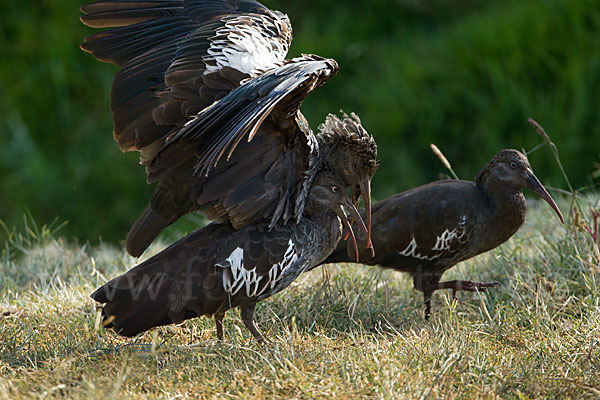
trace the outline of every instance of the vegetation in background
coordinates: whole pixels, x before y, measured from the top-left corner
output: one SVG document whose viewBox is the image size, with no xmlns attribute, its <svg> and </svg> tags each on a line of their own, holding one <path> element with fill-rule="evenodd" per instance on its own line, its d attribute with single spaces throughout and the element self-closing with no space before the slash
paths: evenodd
<svg viewBox="0 0 600 400">
<path fill-rule="evenodd" d="M 341 64 L 340 74 L 309 97 L 302 109 L 315 129 L 328 113 L 341 109 L 357 112 L 380 146 L 381 165 L 373 184 L 375 199 L 436 179 L 443 169 L 428 148 L 432 141 L 442 148 L 460 177 L 472 177 L 500 148 L 531 148 L 540 141 L 526 122 L 529 116 L 552 129 L 554 142 L 560 147 L 564 166 L 576 187 L 590 184 L 598 157 L 600 139 L 599 106 L 600 102 L 600 3 L 593 0 L 427 0 L 298 1 L 264 0 L 266 5 L 290 14 L 295 34 L 291 55 L 308 52 L 334 58 Z M 0 141 L 0 218 L 10 226 L 18 224 L 27 209 L 43 225 L 57 218 L 70 221 L 61 232 L 85 240 L 120 241 L 146 203 L 152 188 L 147 185 L 136 154 L 121 154 L 113 140 L 109 101 L 110 86 L 116 67 L 99 62 L 78 49 L 78 42 L 93 31 L 78 22 L 80 1 L 21 0 L 0 2 Z M 562 177 L 549 152 L 535 152 L 530 161 L 542 182 L 563 187 Z"/>
<path fill-rule="evenodd" d="M 375 198 L 435 179 L 445 170 L 428 148 L 433 141 L 442 149 L 459 177 L 471 177 L 502 147 L 531 148 L 541 141 L 526 122 L 529 115 L 548 128 L 564 162 L 558 165 L 548 149 L 530 154 L 531 164 L 543 182 L 569 189 L 570 203 L 559 201 L 569 220 L 562 226 L 546 205 L 532 206 L 523 229 L 505 245 L 451 269 L 446 279 L 498 280 L 502 285 L 485 293 L 460 293 L 458 304 L 451 301 L 448 293 L 435 295 L 435 313 L 429 322 L 422 318 L 421 297 L 405 274 L 357 265 L 332 265 L 303 275 L 291 288 L 258 305 L 256 320 L 270 341 L 264 347 L 252 342 L 236 312 L 227 313 L 224 342 L 216 342 L 213 321 L 205 317 L 154 330 L 135 339 L 123 339 L 99 328 L 98 314 L 89 294 L 101 284 L 138 262 L 110 242 L 91 246 L 88 242 L 121 240 L 151 193 L 135 154 L 121 155 L 112 139 L 108 101 L 114 66 L 97 62 L 76 47 L 83 36 L 92 32 L 77 22 L 79 1 L 24 0 L 0 2 L 0 207 L 0 300 L 0 398 L 220 398 L 227 397 L 310 398 L 596 398 L 600 395 L 600 306 L 600 201 L 597 196 L 570 190 L 600 178 L 599 151 L 600 4 L 591 0 L 463 0 L 265 1 L 269 6 L 289 13 L 296 31 L 292 54 L 312 52 L 339 60 L 341 74 L 309 97 L 303 109 L 315 128 L 330 110 L 356 111 L 380 143 L 381 167 L 374 181 Z M 145 258 L 159 251 L 165 243 L 155 243 Z M 567 185 L 560 170 L 564 167 L 571 181 Z M 189 227 L 203 223 L 191 216 Z"/>
</svg>

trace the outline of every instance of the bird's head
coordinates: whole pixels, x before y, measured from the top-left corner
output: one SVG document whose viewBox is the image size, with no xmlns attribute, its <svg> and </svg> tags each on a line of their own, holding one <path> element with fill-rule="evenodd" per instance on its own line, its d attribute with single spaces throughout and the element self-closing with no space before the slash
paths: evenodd
<svg viewBox="0 0 600 400">
<path fill-rule="evenodd" d="M 365 207 L 367 220 L 367 239 L 366 248 L 371 248 L 373 253 L 371 238 L 371 180 L 378 166 L 377 159 L 377 146 L 374 139 L 362 126 L 359 118 L 353 113 L 349 116 L 342 112 L 342 118 L 332 114 L 328 115 L 325 121 L 319 128 L 319 133 L 317 137 L 323 155 L 323 159 L 330 170 L 335 171 L 343 180 L 346 186 L 350 188 L 352 201 L 358 207 L 359 198 L 362 198 Z"/>
<path fill-rule="evenodd" d="M 313 181 L 307 201 L 306 210 L 307 214 L 323 213 L 325 211 L 332 211 L 337 215 L 352 238 L 357 262 L 359 254 L 354 232 L 352 230 L 352 224 L 348 219 L 346 212 L 350 213 L 352 219 L 357 221 L 363 230 L 367 233 L 367 229 L 357 209 L 348 196 L 347 189 L 343 179 L 333 171 L 322 171 L 317 173 Z"/>
<path fill-rule="evenodd" d="M 526 186 L 535 192 L 551 206 L 556 212 L 562 223 L 564 223 L 564 219 L 559 209 L 554 201 L 547 191 L 534 174 L 526 156 L 522 153 L 516 150 L 510 149 L 505 149 L 496 154 L 492 160 L 484 167 L 478 175 L 475 180 L 477 184 L 483 187 L 487 187 L 492 181 L 496 183 L 515 190 L 520 190 Z"/>
</svg>

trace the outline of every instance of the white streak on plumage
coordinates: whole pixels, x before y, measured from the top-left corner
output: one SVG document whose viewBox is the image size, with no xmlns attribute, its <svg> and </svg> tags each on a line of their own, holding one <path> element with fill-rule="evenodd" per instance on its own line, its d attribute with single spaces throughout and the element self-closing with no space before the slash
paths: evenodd
<svg viewBox="0 0 600 400">
<path fill-rule="evenodd" d="M 250 270 L 245 268 L 243 262 L 243 249 L 238 247 L 222 262 L 216 265 L 222 268 L 228 268 L 231 273 L 223 273 L 222 278 L 224 290 L 234 297 L 244 286 L 247 297 L 254 297 L 260 295 L 268 288 L 273 289 L 277 283 L 285 274 L 291 265 L 298 259 L 298 255 L 295 251 L 292 239 L 288 243 L 288 247 L 281 262 L 273 265 L 266 276 L 261 276 L 256 273 L 256 267 Z M 264 277 L 267 279 L 259 293 L 260 284 Z"/>
<path fill-rule="evenodd" d="M 430 249 L 438 253 L 431 256 L 423 255 L 417 252 L 418 246 L 415 238 L 411 235 L 411 240 L 405 249 L 398 253 L 401 255 L 418 259 L 431 261 L 442 256 L 443 251 L 450 251 L 450 248 L 452 241 L 456 240 L 460 243 L 464 243 L 461 239 L 467 234 L 465 228 L 467 220 L 466 216 L 461 216 L 458 226 L 451 230 L 447 229 L 441 234 L 436 237 L 436 244 Z"/>
<path fill-rule="evenodd" d="M 408 257 L 416 258 L 418 259 L 431 261 L 432 260 L 439 257 L 439 255 L 435 255 L 431 257 L 426 256 L 419 253 L 417 253 L 417 248 L 418 246 L 415 238 L 412 235 L 410 243 L 407 246 L 403 251 L 399 252 L 399 254 Z"/>
<path fill-rule="evenodd" d="M 458 227 L 452 230 L 446 229 L 441 235 L 437 236 L 435 246 L 431 249 L 434 251 L 439 251 L 450 250 L 450 246 L 452 241 L 456 239 L 460 241 L 464 236 L 466 232 L 464 228 L 466 224 L 466 216 L 462 216 L 459 222 Z"/>
<path fill-rule="evenodd" d="M 224 26 L 216 31 L 214 36 L 211 40 L 211 45 L 207 51 L 207 56 L 204 58 L 207 66 L 205 74 L 217 71 L 227 66 L 256 77 L 259 72 L 270 69 L 282 63 L 286 57 L 291 39 L 291 30 L 287 16 L 281 17 L 273 13 L 267 15 L 245 15 L 233 18 L 227 19 Z"/>
<path fill-rule="evenodd" d="M 288 240 L 288 247 L 285 253 L 282 261 L 272 266 L 268 274 L 269 278 L 268 282 L 258 294 L 259 295 L 263 293 L 268 286 L 272 290 L 280 279 L 285 275 L 285 273 L 294 262 L 298 259 L 298 255 L 295 251 L 292 239 Z"/>
</svg>

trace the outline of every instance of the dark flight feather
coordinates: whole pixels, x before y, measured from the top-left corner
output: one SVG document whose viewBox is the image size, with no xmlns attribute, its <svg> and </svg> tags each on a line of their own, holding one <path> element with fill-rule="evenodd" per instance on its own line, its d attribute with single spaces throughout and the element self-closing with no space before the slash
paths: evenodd
<svg viewBox="0 0 600 400">
<path fill-rule="evenodd" d="M 338 71 L 335 61 L 309 55 L 285 61 L 292 31 L 287 16 L 250 0 L 226 0 L 118 1 L 104 0 L 83 5 L 82 21 L 89 26 L 113 28 L 88 36 L 81 47 L 101 60 L 115 63 L 123 68 L 115 76 L 111 97 L 115 138 L 122 151 L 140 150 L 140 161 L 147 166 L 148 182 L 160 179 L 148 206 L 128 233 L 127 246 L 132 255 L 139 255 L 162 229 L 187 212 L 202 211 L 209 217 L 240 227 L 259 219 L 269 219 L 270 225 L 301 216 L 308 185 L 314 176 L 316 164 L 314 160 L 319 157 L 317 141 L 299 110 L 300 104 L 309 93 Z M 245 49 L 238 40 L 244 36 L 258 44 Z M 272 49 L 270 54 L 252 54 L 252 47 Z"/>
</svg>

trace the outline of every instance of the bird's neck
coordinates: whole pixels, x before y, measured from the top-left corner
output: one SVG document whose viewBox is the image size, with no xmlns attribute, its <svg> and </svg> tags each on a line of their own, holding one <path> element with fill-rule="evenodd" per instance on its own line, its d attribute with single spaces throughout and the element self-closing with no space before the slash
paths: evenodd
<svg viewBox="0 0 600 400">
<path fill-rule="evenodd" d="M 309 208 L 301 220 L 299 228 L 310 241 L 310 246 L 313 250 L 310 256 L 312 260 L 313 265 L 318 265 L 335 249 L 342 235 L 342 225 L 337 215 L 331 211 L 322 211 L 311 213 Z"/>
<path fill-rule="evenodd" d="M 511 186 L 507 185 L 501 181 L 488 181 L 483 184 L 477 183 L 484 194 L 486 201 L 489 221 L 489 225 L 495 228 L 499 240 L 505 237 L 507 239 L 511 236 L 521 227 L 524 222 L 527 209 L 527 204 L 521 188 Z"/>
</svg>

